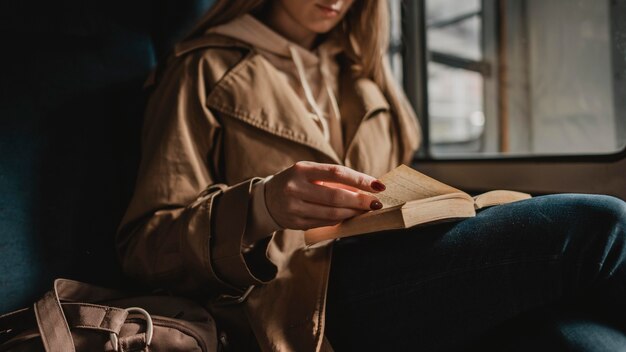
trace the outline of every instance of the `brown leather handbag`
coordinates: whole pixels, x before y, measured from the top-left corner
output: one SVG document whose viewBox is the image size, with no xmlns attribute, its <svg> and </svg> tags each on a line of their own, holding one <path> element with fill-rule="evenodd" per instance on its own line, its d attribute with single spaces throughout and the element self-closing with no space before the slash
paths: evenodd
<svg viewBox="0 0 626 352">
<path fill-rule="evenodd" d="M 26 308 L 0 316 L 0 351 L 39 351 L 54 352 L 95 351 L 116 351 L 120 352 L 141 351 L 217 351 L 218 347 L 217 333 L 214 321 L 208 311 L 198 304 L 183 298 L 167 296 L 140 296 L 132 297 L 125 293 L 65 279 L 57 279 L 54 283 L 54 289 L 50 291 L 31 308 Z"/>
</svg>

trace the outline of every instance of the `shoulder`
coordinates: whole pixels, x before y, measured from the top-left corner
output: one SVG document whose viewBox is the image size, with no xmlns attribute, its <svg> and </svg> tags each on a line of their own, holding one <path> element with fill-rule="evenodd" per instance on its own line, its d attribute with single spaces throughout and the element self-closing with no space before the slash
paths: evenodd
<svg viewBox="0 0 626 352">
<path fill-rule="evenodd" d="M 227 37 L 215 35 L 207 35 L 177 44 L 173 52 L 166 61 L 160 64 L 146 83 L 149 95 L 145 108 L 144 121 L 144 134 L 150 132 L 151 126 L 161 126 L 156 130 L 164 130 L 162 126 L 172 126 L 185 125 L 175 122 L 184 120 L 196 123 L 203 123 L 207 121 L 215 125 L 219 124 L 211 114 L 206 114 L 204 107 L 209 93 L 239 64 L 251 56 L 252 48 L 242 43 Z"/>
<path fill-rule="evenodd" d="M 191 79 L 198 80 L 198 83 L 210 89 L 229 73 L 236 65 L 249 58 L 254 51 L 252 47 L 245 43 L 219 34 L 207 34 L 202 36 L 180 42 L 176 45 L 172 54 L 156 71 L 156 83 L 173 78 L 178 79 Z"/>
</svg>

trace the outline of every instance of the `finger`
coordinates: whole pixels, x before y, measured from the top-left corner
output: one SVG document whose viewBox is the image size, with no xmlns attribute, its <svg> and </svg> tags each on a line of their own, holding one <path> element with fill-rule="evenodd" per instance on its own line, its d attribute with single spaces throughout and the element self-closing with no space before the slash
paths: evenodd
<svg viewBox="0 0 626 352">
<path fill-rule="evenodd" d="M 325 181 L 332 182 L 354 187 L 358 189 L 370 192 L 381 192 L 385 187 L 381 182 L 375 178 L 371 176 L 341 165 L 327 164 L 304 164 L 303 166 L 307 178 L 310 182 L 319 181 Z"/>
<path fill-rule="evenodd" d="M 332 182 L 326 181 L 315 181 L 312 183 L 322 186 L 333 188 L 338 188 L 343 189 L 354 192 L 362 192 L 362 191 L 354 187 L 339 183 Z"/>
<path fill-rule="evenodd" d="M 341 208 L 348 208 L 366 211 L 375 210 L 382 208 L 382 203 L 373 195 L 366 193 L 349 191 L 341 188 L 332 188 L 311 183 L 304 183 L 299 190 L 300 192 L 299 197 L 305 201 L 322 205 Z"/>
<path fill-rule="evenodd" d="M 292 210 L 295 216 L 302 218 L 315 219 L 325 222 L 339 222 L 364 213 L 364 211 L 362 210 L 347 208 L 334 207 L 317 204 L 305 201 L 299 201 L 292 206 L 294 207 Z"/>
</svg>

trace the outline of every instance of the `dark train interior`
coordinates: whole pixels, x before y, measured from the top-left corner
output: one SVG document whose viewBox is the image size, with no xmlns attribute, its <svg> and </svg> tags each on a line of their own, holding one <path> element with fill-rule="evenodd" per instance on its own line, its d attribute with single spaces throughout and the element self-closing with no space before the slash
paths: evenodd
<svg viewBox="0 0 626 352">
<path fill-rule="evenodd" d="M 391 30 L 389 57 L 394 76 L 401 83 L 418 117 L 423 133 L 422 144 L 411 165 L 421 172 L 467 192 L 477 193 L 494 189 L 511 189 L 538 195 L 557 193 L 607 194 L 626 200 L 626 0 L 390 0 Z M 28 306 L 50 288 L 55 277 L 69 278 L 109 287 L 133 288 L 137 284 L 123 275 L 114 248 L 114 235 L 132 194 L 140 156 L 140 134 L 147 93 L 143 86 L 149 74 L 214 1 L 208 0 L 161 0 L 124 2 L 117 0 L 65 0 L 50 2 L 4 1 L 0 3 L 0 36 L 4 48 L 0 57 L 0 200 L 0 313 Z"/>
</svg>

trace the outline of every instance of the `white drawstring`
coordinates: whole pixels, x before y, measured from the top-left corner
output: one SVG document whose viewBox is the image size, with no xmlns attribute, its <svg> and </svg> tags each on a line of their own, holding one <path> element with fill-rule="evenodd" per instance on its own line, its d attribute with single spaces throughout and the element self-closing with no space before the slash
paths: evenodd
<svg viewBox="0 0 626 352">
<path fill-rule="evenodd" d="M 341 112 L 332 86 L 329 80 L 331 73 L 327 70 L 330 66 L 329 61 L 329 55 L 327 51 L 320 48 L 319 52 L 320 60 L 320 71 L 322 76 L 322 80 L 328 96 L 332 113 L 329 117 L 330 133 L 330 140 L 331 144 L 339 156 L 343 156 L 344 152 L 344 143 L 342 134 L 341 119 Z"/>
<path fill-rule="evenodd" d="M 327 141 L 330 140 L 330 133 L 328 123 L 324 117 L 323 113 L 315 100 L 311 89 L 306 78 L 306 73 L 300 56 L 298 53 L 296 48 L 290 45 L 289 48 L 290 52 L 298 73 L 300 81 L 304 91 L 305 97 L 308 103 L 314 112 L 314 117 L 316 121 L 320 124 L 324 137 Z"/>
<path fill-rule="evenodd" d="M 331 107 L 333 111 L 333 117 L 339 121 L 341 120 L 341 115 L 338 103 L 332 87 L 327 77 L 331 74 L 328 71 L 328 56 L 324 53 L 320 53 L 322 79 L 324 83 L 329 99 L 331 103 Z"/>
</svg>

